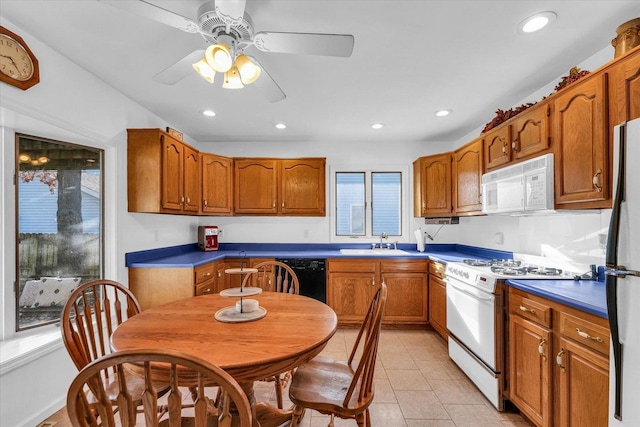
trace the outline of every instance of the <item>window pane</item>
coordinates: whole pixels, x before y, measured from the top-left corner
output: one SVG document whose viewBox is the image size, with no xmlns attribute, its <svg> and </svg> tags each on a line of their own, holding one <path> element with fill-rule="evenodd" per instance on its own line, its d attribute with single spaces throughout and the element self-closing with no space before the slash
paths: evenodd
<svg viewBox="0 0 640 427">
<path fill-rule="evenodd" d="M 17 268 L 18 283 L 17 302 L 17 331 L 58 321 L 63 307 L 69 295 L 79 284 L 102 277 L 102 150 L 23 135 L 17 135 L 17 220 L 18 241 Z"/>
<path fill-rule="evenodd" d="M 383 234 L 401 236 L 401 172 L 372 172 L 372 235 L 379 235 Z"/>
<path fill-rule="evenodd" d="M 336 235 L 365 235 L 365 173 L 342 173 L 338 172 L 336 175 Z"/>
</svg>

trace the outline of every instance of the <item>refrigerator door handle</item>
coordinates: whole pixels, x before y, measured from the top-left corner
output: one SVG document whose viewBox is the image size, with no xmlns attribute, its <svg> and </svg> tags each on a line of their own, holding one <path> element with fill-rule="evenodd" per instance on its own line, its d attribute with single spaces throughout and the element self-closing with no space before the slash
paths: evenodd
<svg viewBox="0 0 640 427">
<path fill-rule="evenodd" d="M 632 270 L 627 270 L 626 267 L 622 266 L 618 266 L 614 269 L 608 269 L 610 268 L 605 269 L 605 275 L 609 276 L 613 276 L 619 278 L 624 278 L 628 275 L 631 276 L 640 277 L 640 271 Z"/>
</svg>

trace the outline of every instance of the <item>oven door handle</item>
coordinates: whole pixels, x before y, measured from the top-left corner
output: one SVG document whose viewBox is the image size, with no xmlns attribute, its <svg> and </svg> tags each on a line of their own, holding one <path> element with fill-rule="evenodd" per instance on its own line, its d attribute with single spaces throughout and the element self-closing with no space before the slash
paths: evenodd
<svg viewBox="0 0 640 427">
<path fill-rule="evenodd" d="M 495 297 L 492 296 L 488 297 L 483 297 L 470 292 L 454 284 L 455 282 L 446 278 L 445 279 L 445 283 L 446 283 L 454 288 L 459 291 L 476 299 L 484 301 L 490 301 L 490 302 L 494 301 Z"/>
</svg>

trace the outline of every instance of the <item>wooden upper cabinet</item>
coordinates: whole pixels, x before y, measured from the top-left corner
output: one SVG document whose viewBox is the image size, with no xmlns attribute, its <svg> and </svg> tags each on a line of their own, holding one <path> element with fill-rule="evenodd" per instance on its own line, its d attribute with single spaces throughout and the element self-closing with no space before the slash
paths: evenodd
<svg viewBox="0 0 640 427">
<path fill-rule="evenodd" d="M 610 94 L 609 99 L 611 127 L 617 125 L 623 122 L 632 120 L 640 117 L 640 48 L 636 48 L 633 54 L 626 55 L 612 65 L 607 72 L 610 76 L 609 83 Z"/>
<path fill-rule="evenodd" d="M 551 130 L 550 126 L 551 112 L 551 102 L 544 102 L 531 107 L 515 117 L 511 126 L 512 137 L 511 150 L 513 160 L 527 159 L 535 156 L 544 154 L 551 146 Z"/>
<path fill-rule="evenodd" d="M 484 134 L 484 153 L 485 170 L 487 170 L 508 164 L 511 160 L 511 147 L 512 143 L 511 130 L 511 126 L 502 124 L 503 125 L 489 131 Z"/>
<path fill-rule="evenodd" d="M 450 215 L 453 213 L 452 196 L 452 153 L 446 153 L 430 156 L 422 157 L 418 159 L 413 163 L 414 169 L 414 216 L 417 217 Z"/>
<path fill-rule="evenodd" d="M 181 213 L 198 212 L 200 201 L 200 160 L 198 151 L 158 129 L 128 129 L 127 159 L 127 174 L 128 208 L 129 212 L 164 213 Z"/>
<path fill-rule="evenodd" d="M 234 207 L 235 213 L 242 214 L 269 214 L 274 215 L 278 213 L 277 204 L 277 188 L 278 168 L 276 159 L 252 158 L 236 158 L 234 164 L 234 174 L 235 186 Z"/>
<path fill-rule="evenodd" d="M 456 214 L 461 215 L 482 214 L 481 185 L 481 180 L 484 169 L 483 154 L 483 139 L 479 138 L 469 143 L 455 151 L 455 160 L 453 164 L 453 196 L 454 210 Z"/>
<path fill-rule="evenodd" d="M 280 200 L 280 213 L 287 215 L 299 215 L 322 216 L 326 215 L 325 204 L 325 158 L 312 158 L 310 159 L 288 159 L 280 161 L 281 169 Z"/>
<path fill-rule="evenodd" d="M 205 215 L 233 215 L 233 159 L 212 154 L 203 154 L 201 156 L 202 178 L 202 190 L 201 213 Z"/>
<path fill-rule="evenodd" d="M 608 129 L 606 101 L 607 91 L 607 74 L 601 73 L 581 80 L 562 90 L 554 100 L 554 141 L 556 155 L 554 161 L 555 183 L 555 198 L 556 208 L 562 209 L 610 207 L 610 187 Z"/>
<path fill-rule="evenodd" d="M 302 215 L 325 216 L 325 158 L 285 159 L 257 158 L 238 158 L 234 160 L 235 180 L 235 187 L 234 210 L 236 214 L 267 215 Z"/>
</svg>

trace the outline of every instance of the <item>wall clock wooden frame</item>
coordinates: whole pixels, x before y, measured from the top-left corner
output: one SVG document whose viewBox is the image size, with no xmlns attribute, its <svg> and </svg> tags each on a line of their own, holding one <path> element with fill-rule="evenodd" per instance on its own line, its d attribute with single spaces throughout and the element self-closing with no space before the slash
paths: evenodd
<svg viewBox="0 0 640 427">
<path fill-rule="evenodd" d="M 0 60 L 0 81 L 8 84 L 23 90 L 29 89 L 40 81 L 39 68 L 38 60 L 24 40 L 18 35 L 10 31 L 4 27 L 0 26 L 0 50 L 4 51 L 8 47 L 7 43 L 16 43 L 15 52 L 16 58 L 13 58 L 3 53 L 3 57 Z M 31 67 L 31 73 L 23 78 L 12 76 L 7 70 L 7 65 L 12 65 L 16 67 L 20 65 L 20 61 Z M 4 63 L 9 60 L 12 64 Z M 19 60 L 18 64 L 15 63 Z"/>
</svg>

